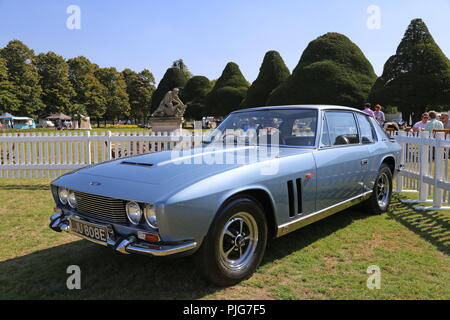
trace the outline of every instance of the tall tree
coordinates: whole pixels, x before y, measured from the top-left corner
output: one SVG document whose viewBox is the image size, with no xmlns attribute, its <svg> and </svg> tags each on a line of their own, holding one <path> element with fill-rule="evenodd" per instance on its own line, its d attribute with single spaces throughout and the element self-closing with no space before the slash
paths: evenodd
<svg viewBox="0 0 450 320">
<path fill-rule="evenodd" d="M 177 59 L 179 60 L 175 60 L 172 64 L 172 68 L 177 68 L 181 70 L 184 74 L 186 78 L 186 79 L 190 79 L 193 75 L 192 74 L 189 70 L 187 66 L 184 62 L 183 59 Z"/>
<path fill-rule="evenodd" d="M 435 42 L 426 25 L 421 19 L 414 19 L 410 24 L 402 40 L 397 49 L 396 54 L 389 58 L 384 67 L 383 75 L 376 82 L 372 89 L 370 96 L 370 100 L 377 103 L 394 106 L 398 106 L 400 111 L 408 118 L 410 114 L 415 113 L 415 117 L 419 117 L 421 113 L 427 109 L 435 108 L 447 111 L 450 107 L 450 61 Z"/>
<path fill-rule="evenodd" d="M 129 101 L 131 108 L 131 116 L 134 118 L 140 119 L 145 117 L 149 115 L 151 105 L 152 97 L 156 89 L 155 86 L 155 80 L 153 74 L 149 70 L 145 69 L 139 73 L 137 73 L 129 69 L 126 69 L 122 71 L 127 87 L 127 92 L 129 97 Z"/>
<path fill-rule="evenodd" d="M 95 75 L 102 85 L 107 89 L 108 93 L 106 97 L 107 102 L 106 107 L 104 118 L 110 120 L 119 119 L 122 117 L 128 117 L 130 114 L 130 106 L 126 83 L 122 74 L 116 70 L 116 68 L 111 67 L 109 68 L 101 68 L 95 71 Z"/>
<path fill-rule="evenodd" d="M 239 66 L 233 62 L 229 62 L 226 66 L 221 76 L 216 82 L 213 88 L 207 98 L 207 106 L 209 114 L 216 116 L 223 116 L 234 110 L 238 109 L 246 95 L 248 89 L 250 85 L 245 78 L 240 70 Z"/>
<path fill-rule="evenodd" d="M 0 50 L 0 57 L 5 60 L 8 71 L 8 79 L 11 83 L 14 89 L 14 95 L 20 102 L 20 106 L 17 111 L 18 115 L 31 116 L 36 116 L 40 110 L 44 107 L 41 97 L 42 90 L 40 86 L 38 73 L 33 63 L 34 55 L 34 51 L 28 48 L 25 44 L 18 40 L 13 40 L 8 43 L 7 46 Z"/>
<path fill-rule="evenodd" d="M 289 78 L 271 93 L 266 104 L 275 105 L 304 104 L 333 104 L 358 107 L 366 101 L 371 88 L 376 79 L 374 71 L 372 66 L 358 46 L 345 36 L 337 33 L 328 33 L 312 41 L 304 51 L 298 64 Z"/>
<path fill-rule="evenodd" d="M 258 77 L 252 84 L 247 92 L 247 96 L 241 104 L 246 107 L 253 107 L 266 106 L 266 103 L 271 92 L 286 80 L 289 76 L 290 72 L 279 53 L 276 51 L 270 51 L 266 53 L 262 63 Z"/>
<path fill-rule="evenodd" d="M 211 82 L 207 77 L 201 76 L 195 76 L 189 79 L 181 93 L 180 98 L 187 106 L 185 118 L 199 120 L 203 117 L 207 115 L 206 104 L 206 98 L 208 94 L 211 90 L 213 86 Z"/>
<path fill-rule="evenodd" d="M 16 97 L 15 92 L 14 84 L 10 81 L 5 59 L 0 58 L 0 114 L 7 112 L 9 112 L 13 114 L 19 111 L 20 105 L 20 100 Z"/>
<path fill-rule="evenodd" d="M 68 60 L 69 70 L 69 77 L 76 94 L 73 100 L 74 105 L 79 108 L 84 108 L 89 116 L 95 118 L 98 124 L 106 111 L 108 101 L 107 100 L 108 91 L 106 87 L 101 84 L 94 74 L 98 67 L 97 65 L 91 63 L 87 58 L 82 56 L 74 58 Z"/>
<path fill-rule="evenodd" d="M 160 103 L 168 91 L 170 91 L 176 88 L 182 89 L 185 85 L 187 81 L 186 76 L 182 70 L 178 68 L 169 68 L 164 75 L 158 86 L 157 90 L 154 92 L 151 105 L 151 112 L 154 112 L 158 107 Z"/>
<path fill-rule="evenodd" d="M 42 100 L 45 105 L 43 109 L 39 111 L 40 116 L 45 116 L 57 112 L 62 112 L 71 114 L 73 110 L 71 100 L 75 93 L 68 76 L 69 72 L 69 68 L 64 58 L 52 52 L 39 54 L 35 59 L 34 63 L 40 77 L 40 84 L 42 88 Z"/>
</svg>

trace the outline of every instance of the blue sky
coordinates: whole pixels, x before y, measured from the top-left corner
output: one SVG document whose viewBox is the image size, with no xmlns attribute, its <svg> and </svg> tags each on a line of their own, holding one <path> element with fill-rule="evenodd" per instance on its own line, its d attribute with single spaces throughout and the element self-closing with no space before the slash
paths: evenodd
<svg viewBox="0 0 450 320">
<path fill-rule="evenodd" d="M 0 0 L 0 47 L 5 46 L 11 39 L 19 39 L 37 52 L 53 51 L 67 58 L 83 55 L 103 67 L 113 66 L 121 70 L 127 67 L 137 71 L 147 68 L 152 71 L 158 82 L 172 61 L 182 57 L 193 74 L 206 76 L 211 79 L 217 79 L 228 61 L 237 62 L 247 80 L 252 81 L 256 78 L 265 52 L 269 50 L 278 50 L 291 71 L 296 65 L 303 51 L 311 40 L 329 31 L 344 33 L 359 46 L 373 65 L 377 74 L 381 74 L 385 61 L 394 53 L 410 21 L 418 17 L 424 19 L 436 41 L 445 53 L 450 57 L 450 0 L 338 0 L 220 0 L 176 0 L 166 1 L 144 0 Z M 68 5 L 79 5 L 81 12 L 81 30 L 69 30 L 66 26 L 66 21 L 69 16 L 66 12 Z M 381 29 L 370 30 L 366 24 L 369 17 L 366 9 L 371 5 L 377 5 L 381 11 Z"/>
</svg>

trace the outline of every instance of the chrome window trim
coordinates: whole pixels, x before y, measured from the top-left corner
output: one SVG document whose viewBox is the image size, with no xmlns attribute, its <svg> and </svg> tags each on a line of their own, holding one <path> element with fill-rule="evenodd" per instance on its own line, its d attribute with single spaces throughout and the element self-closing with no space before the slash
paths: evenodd
<svg viewBox="0 0 450 320">
<path fill-rule="evenodd" d="M 373 124 L 367 115 L 364 114 L 359 112 L 358 114 L 360 114 L 367 117 L 370 125 L 371 125 L 372 131 L 375 136 L 375 141 L 374 141 L 370 143 L 362 143 L 361 130 L 359 126 L 359 122 L 356 117 L 357 112 L 348 111 L 344 110 L 329 110 L 325 109 L 324 111 L 323 109 L 323 116 L 321 119 L 322 122 L 319 141 L 318 140 L 319 145 L 318 150 L 325 150 L 337 148 L 342 148 L 355 146 L 370 145 L 375 145 L 379 140 L 378 135 L 375 128 L 374 129 Z M 328 124 L 325 120 L 326 116 L 326 112 L 352 112 L 357 127 L 359 139 L 359 143 L 350 144 L 346 145 L 332 145 L 328 146 L 324 145 L 321 144 L 321 140 L 323 129 L 323 124 L 327 125 L 328 133 L 329 136 L 329 131 Z"/>
</svg>

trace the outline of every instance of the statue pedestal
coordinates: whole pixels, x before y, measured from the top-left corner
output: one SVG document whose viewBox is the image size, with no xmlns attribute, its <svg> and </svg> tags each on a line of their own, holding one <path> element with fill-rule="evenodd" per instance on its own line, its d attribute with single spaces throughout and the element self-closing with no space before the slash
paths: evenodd
<svg viewBox="0 0 450 320">
<path fill-rule="evenodd" d="M 152 129 L 152 132 L 165 132 L 169 133 L 173 132 L 177 130 L 182 130 L 182 124 L 184 123 L 184 119 L 182 118 L 170 117 L 154 117 L 149 120 L 149 123 Z"/>
</svg>

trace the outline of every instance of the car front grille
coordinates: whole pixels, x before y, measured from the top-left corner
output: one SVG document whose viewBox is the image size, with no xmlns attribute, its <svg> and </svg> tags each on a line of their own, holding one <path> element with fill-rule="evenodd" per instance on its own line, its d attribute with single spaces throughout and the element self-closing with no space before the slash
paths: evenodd
<svg viewBox="0 0 450 320">
<path fill-rule="evenodd" d="M 110 222 L 123 224 L 128 222 L 126 215 L 125 209 L 125 205 L 123 200 L 106 197 L 85 193 L 75 191 L 75 195 L 77 202 L 77 209 L 80 213 L 91 217 Z"/>
</svg>

